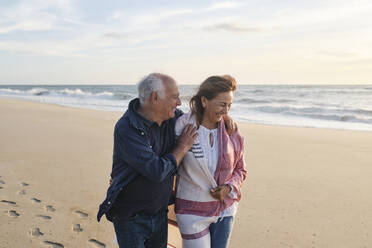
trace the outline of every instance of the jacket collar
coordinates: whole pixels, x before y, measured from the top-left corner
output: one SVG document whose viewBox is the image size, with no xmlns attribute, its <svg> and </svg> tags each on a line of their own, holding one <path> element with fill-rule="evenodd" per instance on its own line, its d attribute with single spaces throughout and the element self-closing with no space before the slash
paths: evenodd
<svg viewBox="0 0 372 248">
<path fill-rule="evenodd" d="M 128 114 L 128 118 L 131 124 L 132 125 L 137 129 L 145 130 L 147 128 L 154 124 L 154 122 L 147 119 L 140 115 L 137 111 L 140 105 L 140 103 L 139 98 L 134 98 L 136 99 L 131 100 L 129 104 L 127 114 Z"/>
</svg>

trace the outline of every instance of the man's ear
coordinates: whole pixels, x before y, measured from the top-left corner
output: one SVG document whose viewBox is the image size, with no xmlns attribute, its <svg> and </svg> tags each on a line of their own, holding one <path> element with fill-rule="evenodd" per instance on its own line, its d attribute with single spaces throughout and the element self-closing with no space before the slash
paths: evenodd
<svg viewBox="0 0 372 248">
<path fill-rule="evenodd" d="M 159 97 L 157 93 L 158 92 L 153 91 L 151 94 L 150 101 L 151 99 L 151 103 L 155 103 L 158 99 Z"/>
</svg>

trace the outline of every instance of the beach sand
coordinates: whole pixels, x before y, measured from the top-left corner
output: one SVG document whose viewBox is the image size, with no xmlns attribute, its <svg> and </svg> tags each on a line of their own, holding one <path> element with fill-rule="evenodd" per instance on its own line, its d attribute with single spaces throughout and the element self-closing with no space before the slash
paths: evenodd
<svg viewBox="0 0 372 248">
<path fill-rule="evenodd" d="M 270 248 L 293 247 L 315 247 L 334 248 L 372 247 L 372 132 L 347 131 L 258 125 L 240 123 L 239 128 L 245 139 L 245 159 L 248 172 L 233 230 L 230 247 Z M 96 220 L 97 208 L 105 196 L 111 169 L 112 156 L 113 126 L 123 113 L 80 109 L 11 99 L 0 99 L 0 248 L 39 247 L 115 247 L 113 226 L 104 217 L 99 224 Z M 177 230 L 172 229 L 170 240 L 174 237 Z"/>
</svg>

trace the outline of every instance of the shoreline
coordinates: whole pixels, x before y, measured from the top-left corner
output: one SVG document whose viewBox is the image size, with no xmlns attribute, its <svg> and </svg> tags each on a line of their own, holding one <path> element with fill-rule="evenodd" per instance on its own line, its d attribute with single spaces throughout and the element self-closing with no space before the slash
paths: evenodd
<svg viewBox="0 0 372 248">
<path fill-rule="evenodd" d="M 372 130 L 360 130 L 356 129 L 336 128 L 325 127 L 303 126 L 289 125 L 280 124 L 262 123 L 252 122 L 241 120 L 237 120 L 237 123 L 242 123 L 242 124 L 262 126 L 275 127 L 303 128 L 306 129 L 317 129 L 332 130 L 341 131 L 362 132 L 372 132 Z M 76 106 L 66 105 L 55 103 L 45 102 L 33 100 L 25 99 L 17 97 L 7 97 L 1 96 L 0 99 L 20 101 L 21 102 L 30 102 L 44 104 L 48 104 L 48 105 L 64 107 L 74 109 L 86 110 L 91 111 L 108 112 L 113 114 L 115 113 L 119 113 L 123 114 L 127 110 L 123 108 L 123 111 L 106 110 L 102 109 L 95 109 L 93 108 Z"/>
<path fill-rule="evenodd" d="M 372 200 L 371 196 L 372 183 L 370 179 L 372 175 L 372 132 L 248 124 L 239 122 L 239 132 L 244 136 L 247 177 L 242 190 L 242 196 L 232 234 L 230 247 L 235 248 L 248 246 L 253 248 L 272 247 L 282 248 L 287 247 L 369 247 L 372 243 Z M 98 206 L 104 198 L 107 189 L 112 159 L 113 127 L 123 113 L 74 108 L 37 102 L 0 98 L 0 152 L 0 247 L 34 247 L 47 246 L 49 241 L 69 247 L 94 247 L 103 242 L 107 247 L 114 247 L 113 225 L 104 218 L 98 224 L 95 218 Z M 37 227 L 43 235 L 38 234 Z"/>
</svg>

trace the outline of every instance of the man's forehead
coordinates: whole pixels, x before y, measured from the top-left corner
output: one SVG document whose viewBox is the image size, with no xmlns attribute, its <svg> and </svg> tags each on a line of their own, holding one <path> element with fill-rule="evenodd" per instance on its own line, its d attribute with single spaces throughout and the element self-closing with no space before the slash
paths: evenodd
<svg viewBox="0 0 372 248">
<path fill-rule="evenodd" d="M 165 87 L 174 88 L 172 87 L 177 87 L 177 84 L 175 80 L 171 78 L 166 78 L 168 79 L 164 79 L 162 80 Z"/>
<path fill-rule="evenodd" d="M 174 86 L 166 87 L 167 94 L 172 95 L 172 96 L 179 95 L 179 91 L 177 85 L 175 84 L 172 85 Z"/>
<path fill-rule="evenodd" d="M 172 79 L 170 80 L 163 81 L 163 84 L 165 88 L 166 89 L 173 92 L 178 92 L 178 87 L 176 82 L 174 82 L 176 81 Z"/>
</svg>

